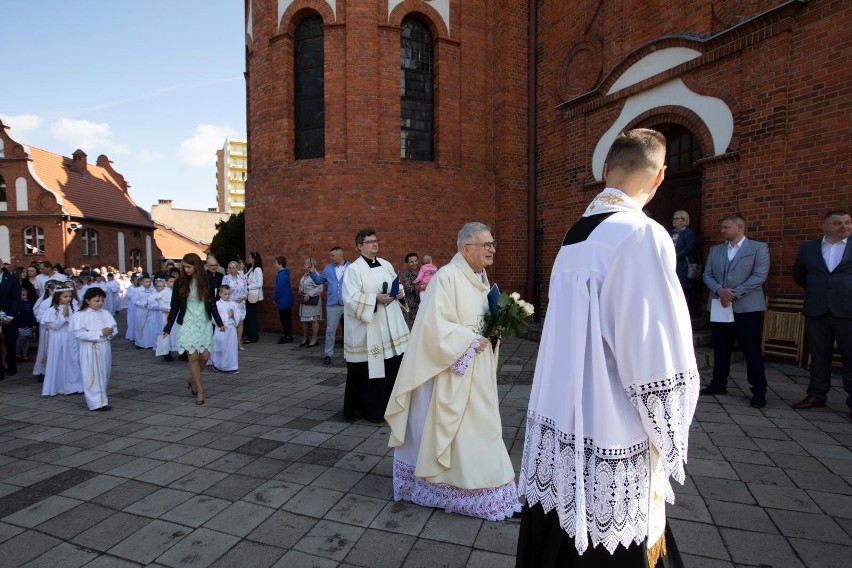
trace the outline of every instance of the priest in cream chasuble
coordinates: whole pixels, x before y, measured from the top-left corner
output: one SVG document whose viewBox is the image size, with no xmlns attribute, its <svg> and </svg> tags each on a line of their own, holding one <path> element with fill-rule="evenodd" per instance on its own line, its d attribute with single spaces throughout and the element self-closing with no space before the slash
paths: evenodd
<svg viewBox="0 0 852 568">
<path fill-rule="evenodd" d="M 395 500 L 408 500 L 418 504 L 491 520 L 501 520 L 520 510 L 513 467 L 503 441 L 496 378 L 498 354 L 487 339 L 479 334 L 488 305 L 487 295 L 490 285 L 484 268 L 492 263 L 496 246 L 487 225 L 469 222 L 458 235 L 459 253 L 431 279 L 419 309 L 385 417 L 391 428 L 390 446 L 395 448 L 393 476 Z"/>
</svg>

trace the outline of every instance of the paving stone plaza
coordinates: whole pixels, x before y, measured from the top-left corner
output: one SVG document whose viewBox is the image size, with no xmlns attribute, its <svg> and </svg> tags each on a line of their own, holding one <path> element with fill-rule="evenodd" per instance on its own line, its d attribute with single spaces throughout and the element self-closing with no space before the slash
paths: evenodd
<svg viewBox="0 0 852 568">
<path fill-rule="evenodd" d="M 188 372 L 185 362 L 166 363 L 120 339 L 114 340 L 109 412 L 87 412 L 82 395 L 44 399 L 26 364 L 0 384 L 0 567 L 15 567 L 286 567 L 471 567 L 506 568 L 514 566 L 518 521 L 493 523 L 393 501 L 388 430 L 362 421 L 349 422 L 340 415 L 346 371 L 338 350 L 332 366 L 322 366 L 322 350 L 275 344 L 274 336 L 266 335 L 240 354 L 241 375 L 205 372 L 206 405 L 197 407 L 186 386 Z M 799 412 L 788 406 L 803 397 L 808 375 L 796 366 L 768 364 L 769 400 L 765 409 L 751 409 L 744 394 L 729 385 L 729 395 L 700 399 L 691 433 L 687 484 L 676 487 L 677 503 L 667 508 L 670 522 L 688 568 L 722 568 L 753 566 L 828 568 L 848 566 L 852 557 L 852 431 L 841 388 L 832 390 L 828 408 Z M 513 338 L 502 345 L 498 377 L 504 438 L 517 470 L 523 446 L 523 424 L 538 343 Z M 731 370 L 737 387 L 746 386 L 744 364 L 738 362 Z"/>
</svg>

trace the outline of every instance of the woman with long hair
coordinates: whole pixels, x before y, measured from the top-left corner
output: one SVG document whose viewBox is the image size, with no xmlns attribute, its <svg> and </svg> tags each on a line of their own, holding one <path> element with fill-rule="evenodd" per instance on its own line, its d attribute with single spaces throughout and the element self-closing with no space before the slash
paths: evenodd
<svg viewBox="0 0 852 568">
<path fill-rule="evenodd" d="M 248 295 L 247 298 L 245 324 L 244 328 L 246 337 L 243 342 L 244 344 L 255 343 L 259 340 L 258 304 L 264 299 L 263 292 L 263 263 L 259 252 L 250 252 L 251 267 L 246 274 Z"/>
<path fill-rule="evenodd" d="M 181 265 L 181 274 L 174 286 L 167 323 L 163 331 L 164 336 L 169 334 L 174 323 L 178 323 L 177 344 L 179 354 L 187 353 L 190 376 L 188 388 L 195 397 L 197 406 L 204 404 L 204 391 L 201 379 L 201 370 L 206 366 L 212 344 L 213 330 L 210 322 L 212 317 L 220 331 L 226 329 L 208 293 L 208 280 L 206 276 L 204 264 L 196 253 L 188 253 L 183 257 Z"/>
</svg>

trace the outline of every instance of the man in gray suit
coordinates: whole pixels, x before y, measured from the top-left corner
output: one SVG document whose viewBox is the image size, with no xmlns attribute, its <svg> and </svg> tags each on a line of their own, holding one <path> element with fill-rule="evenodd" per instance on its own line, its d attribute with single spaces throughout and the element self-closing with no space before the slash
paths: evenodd
<svg viewBox="0 0 852 568">
<path fill-rule="evenodd" d="M 794 265 L 793 280 L 805 290 L 804 309 L 808 342 L 812 360 L 810 382 L 805 399 L 793 405 L 797 410 L 824 407 L 831 385 L 831 361 L 833 345 L 837 342 L 843 366 L 843 385 L 848 394 L 846 401 L 852 418 L 852 247 L 846 245 L 852 229 L 852 218 L 847 211 L 830 211 L 824 218 L 824 237 L 804 243 L 800 249 Z"/>
<path fill-rule="evenodd" d="M 710 291 L 708 311 L 713 300 L 720 300 L 722 307 L 732 306 L 734 318 L 732 323 L 710 322 L 714 347 L 714 364 L 713 377 L 710 384 L 699 392 L 703 395 L 727 394 L 726 386 L 730 368 L 730 361 L 733 344 L 735 338 L 746 358 L 748 380 L 751 386 L 752 395 L 750 405 L 756 408 L 764 407 L 767 385 L 761 343 L 761 318 L 766 306 L 762 287 L 768 275 L 770 260 L 767 244 L 745 238 L 745 220 L 738 214 L 731 214 L 721 221 L 721 234 L 727 241 L 715 246 L 710 250 L 702 280 Z"/>
</svg>

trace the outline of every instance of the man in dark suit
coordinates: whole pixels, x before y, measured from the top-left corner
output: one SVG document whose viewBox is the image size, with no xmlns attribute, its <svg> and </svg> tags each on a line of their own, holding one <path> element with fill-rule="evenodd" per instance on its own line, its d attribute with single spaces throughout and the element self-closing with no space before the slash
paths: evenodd
<svg viewBox="0 0 852 568">
<path fill-rule="evenodd" d="M 5 364 L 0 360 L 0 380 L 4 379 L 6 374 L 13 375 L 17 372 L 15 355 L 18 336 L 17 327 L 14 321 L 19 315 L 21 299 L 21 284 L 19 278 L 10 272 L 5 263 L 0 271 L 0 310 L 5 316 L 0 321 L 0 329 L 5 347 L 6 355 Z"/>
<path fill-rule="evenodd" d="M 218 289 L 222 284 L 224 276 L 224 273 L 219 271 L 219 265 L 215 256 L 209 255 L 206 260 L 206 270 L 208 278 L 208 294 L 212 303 L 215 304 L 219 299 Z"/>
<path fill-rule="evenodd" d="M 824 236 L 801 245 L 793 270 L 793 280 L 806 291 L 803 312 L 806 318 L 807 337 L 812 360 L 810 382 L 805 399 L 793 405 L 797 410 L 824 407 L 831 385 L 831 360 L 833 347 L 836 340 L 841 355 L 843 384 L 848 396 L 846 401 L 852 418 L 852 248 L 847 243 L 852 227 L 852 218 L 847 211 L 830 211 L 824 218 Z"/>
<path fill-rule="evenodd" d="M 734 322 L 710 322 L 714 347 L 713 377 L 710 384 L 699 392 L 703 395 L 727 394 L 726 386 L 730 368 L 730 361 L 733 344 L 736 339 L 746 359 L 748 380 L 752 391 L 751 406 L 757 408 L 765 406 L 765 395 L 767 387 L 761 341 L 762 314 L 766 308 L 763 286 L 769 271 L 770 259 L 767 244 L 745 238 L 745 222 L 742 216 L 733 213 L 722 220 L 720 233 L 727 241 L 712 248 L 707 259 L 703 279 L 709 290 L 708 310 L 712 310 L 712 303 L 717 300 L 723 308 L 732 307 Z"/>
</svg>

